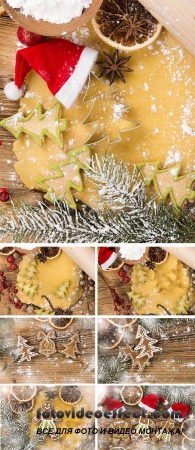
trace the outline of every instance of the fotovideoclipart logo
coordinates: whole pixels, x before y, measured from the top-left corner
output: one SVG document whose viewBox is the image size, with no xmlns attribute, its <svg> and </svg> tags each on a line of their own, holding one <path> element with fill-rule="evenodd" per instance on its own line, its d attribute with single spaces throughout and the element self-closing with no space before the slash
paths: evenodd
<svg viewBox="0 0 195 450">
<path fill-rule="evenodd" d="M 162 417 L 162 418 L 166 419 L 170 417 L 174 419 L 182 418 L 182 414 L 181 411 L 172 411 L 171 414 L 167 411 L 162 411 L 156 410 L 148 414 L 148 411 L 142 408 L 141 410 L 136 412 L 134 411 L 124 411 L 123 408 L 117 409 L 116 408 L 112 411 L 107 410 L 105 411 L 97 410 L 94 412 L 90 410 L 85 411 L 85 407 L 81 407 L 77 412 L 73 406 L 71 410 L 63 410 L 65 411 L 60 410 L 56 411 L 53 407 L 49 411 L 45 410 L 43 412 L 42 408 L 38 408 L 36 415 L 37 419 L 49 419 L 50 417 L 54 419 L 58 418 L 59 419 L 63 419 L 64 417 L 73 419 L 78 418 L 83 419 L 81 418 L 85 417 L 90 419 L 94 417 L 94 418 L 99 419 L 103 417 L 108 418 L 115 419 L 119 418 L 128 419 L 132 417 L 137 418 L 143 417 L 144 418 L 158 418 Z"/>
<path fill-rule="evenodd" d="M 62 411 L 62 410 L 54 411 L 56 410 L 52 407 L 49 411 L 45 410 L 43 412 L 42 408 L 37 408 L 36 418 L 37 422 L 41 422 L 37 430 L 37 434 L 68 434 L 73 432 L 73 430 L 73 428 L 60 428 L 52 427 L 48 426 L 54 424 L 55 421 L 60 422 L 64 417 L 68 419 L 73 419 L 77 418 L 81 419 L 85 417 L 89 419 L 99 419 L 103 417 L 110 419 L 128 419 L 132 417 L 137 418 L 143 417 L 144 418 L 152 418 L 156 419 L 161 417 L 167 419 L 170 417 L 176 419 L 183 417 L 181 411 L 172 411 L 171 414 L 167 411 L 161 411 L 155 410 L 154 412 L 150 413 L 144 409 L 140 409 L 140 411 L 124 411 L 123 408 L 117 409 L 112 410 L 114 411 L 105 410 L 107 411 L 97 410 L 94 412 L 90 410 L 85 411 L 85 407 L 81 407 L 77 412 L 73 406 L 72 409 Z M 74 432 L 78 434 L 79 433 L 86 434 L 90 434 L 90 430 L 92 430 L 92 434 L 96 434 L 99 430 L 97 428 L 83 429 L 77 428 Z M 127 431 L 125 429 L 119 434 L 126 434 Z M 111 434 L 117 431 L 109 428 Z M 106 429 L 102 430 L 101 428 L 100 433 L 105 433 Z M 45 427 L 46 423 L 47 427 Z"/>
</svg>

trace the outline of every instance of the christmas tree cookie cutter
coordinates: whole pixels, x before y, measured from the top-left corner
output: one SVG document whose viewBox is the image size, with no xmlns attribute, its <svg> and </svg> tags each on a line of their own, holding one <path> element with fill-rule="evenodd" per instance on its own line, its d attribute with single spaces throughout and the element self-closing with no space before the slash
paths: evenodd
<svg viewBox="0 0 195 450">
<path fill-rule="evenodd" d="M 122 141 L 121 133 L 132 131 L 142 124 L 122 116 L 130 110 L 130 106 L 116 100 L 109 96 L 116 91 L 114 89 L 101 81 L 100 81 L 96 75 L 93 72 L 90 76 L 87 91 L 84 98 L 84 102 L 92 101 L 92 106 L 83 122 L 83 126 L 84 125 L 94 124 L 94 129 L 91 137 L 84 143 L 89 145 L 94 144 L 103 140 L 107 139 L 109 144 L 113 144 Z M 120 130 L 118 130 L 114 138 L 112 139 L 109 133 L 109 130 L 106 130 L 104 121 L 104 117 L 109 116 L 109 111 L 106 110 L 105 103 L 105 98 L 109 106 L 111 118 L 110 121 L 110 127 L 116 128 L 116 121 L 120 126 Z M 101 117 L 98 112 L 95 113 L 94 108 L 98 101 L 101 103 L 102 101 Z M 91 95 L 90 96 L 90 91 L 91 83 L 95 83 L 96 86 L 95 95 Z M 99 137 L 97 137 L 96 130 L 97 132 L 99 125 L 101 130 Z M 97 117 L 93 119 L 93 112 Z M 105 92 L 106 93 L 102 93 L 101 86 Z M 97 89 L 100 85 L 100 90 Z M 101 127 L 100 124 L 100 119 L 101 121 Z M 96 94 L 99 92 L 99 95 Z"/>
<path fill-rule="evenodd" d="M 157 162 L 145 163 L 141 163 L 136 165 L 144 180 L 145 185 L 149 186 L 153 183 L 156 192 L 161 200 L 165 201 L 169 197 L 175 207 L 182 207 L 186 200 L 191 201 L 195 198 L 195 191 L 190 188 L 195 180 L 195 170 L 185 175 L 179 175 L 182 166 L 181 162 L 172 166 L 164 169 L 160 169 L 161 161 L 155 161 Z"/>
<path fill-rule="evenodd" d="M 33 138 L 39 146 L 42 146 L 44 142 L 44 136 L 46 136 L 50 139 L 57 144 L 60 149 L 64 149 L 64 144 L 61 136 L 62 132 L 67 129 L 67 120 L 61 117 L 61 106 L 59 102 L 55 101 L 49 109 L 44 113 L 42 112 L 43 108 L 40 103 L 36 106 L 34 110 L 30 112 L 27 116 L 24 116 L 23 112 L 20 112 L 14 115 L 4 119 L 0 122 L 0 126 L 6 128 L 17 140 L 20 136 L 22 132 Z"/>
</svg>

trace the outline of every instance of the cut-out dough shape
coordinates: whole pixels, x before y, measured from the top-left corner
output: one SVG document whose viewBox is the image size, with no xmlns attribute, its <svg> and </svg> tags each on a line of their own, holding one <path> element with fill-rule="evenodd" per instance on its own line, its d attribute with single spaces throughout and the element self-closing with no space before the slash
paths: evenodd
<svg viewBox="0 0 195 450">
<path fill-rule="evenodd" d="M 67 126 L 67 120 L 59 117 L 61 117 L 61 107 L 59 102 L 57 100 L 44 114 L 42 111 L 42 105 L 39 103 L 36 108 L 32 111 L 25 117 L 22 111 L 18 113 L 1 121 L 0 125 L 10 131 L 17 140 L 20 136 L 22 132 L 33 138 L 39 146 L 42 146 L 44 142 L 44 136 L 46 136 L 54 142 L 59 146 L 62 150 L 64 146 L 61 133 L 66 130 Z"/>
<path fill-rule="evenodd" d="M 189 173 L 185 175 L 179 175 L 182 165 L 179 163 L 165 169 L 159 169 L 161 162 L 157 161 L 152 163 L 141 163 L 136 165 L 141 174 L 144 179 L 145 186 L 149 186 L 153 182 L 156 192 L 161 200 L 165 201 L 169 196 L 175 207 L 178 206 L 182 207 L 184 202 L 187 200 L 190 201 L 195 198 L 195 191 L 190 188 L 195 180 L 195 171 Z"/>
</svg>

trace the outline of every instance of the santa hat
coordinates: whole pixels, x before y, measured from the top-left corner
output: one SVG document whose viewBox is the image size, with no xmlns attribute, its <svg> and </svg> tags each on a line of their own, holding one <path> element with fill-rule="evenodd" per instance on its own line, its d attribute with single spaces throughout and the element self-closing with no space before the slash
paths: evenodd
<svg viewBox="0 0 195 450">
<path fill-rule="evenodd" d="M 107 247 L 102 247 L 99 249 L 98 256 L 98 260 L 100 265 L 103 270 L 105 270 L 111 266 L 116 260 L 118 257 L 118 255 Z"/>
<path fill-rule="evenodd" d="M 170 414 L 175 412 L 181 412 L 182 416 L 183 417 L 174 417 L 178 422 L 182 422 L 188 414 L 189 416 L 189 418 L 193 418 L 194 416 L 190 407 L 191 406 L 181 403 L 178 402 L 178 403 L 173 404 L 172 407 L 169 408 L 168 411 Z M 173 414 L 172 415 L 173 418 Z"/>
<path fill-rule="evenodd" d="M 163 397 L 156 394 L 147 394 L 138 405 L 141 408 L 145 408 L 143 409 L 147 410 L 151 412 L 154 412 L 160 400 L 164 405 L 167 405 L 168 403 L 168 401 L 163 398 Z"/>
<path fill-rule="evenodd" d="M 15 74 L 15 80 L 6 84 L 4 91 L 8 99 L 13 100 L 17 100 L 24 94 L 24 87 L 23 83 L 28 72 L 33 69 L 45 80 L 50 91 L 67 109 L 73 105 L 77 98 L 90 72 L 97 57 L 98 52 L 88 47 L 81 46 L 69 41 L 62 39 L 53 39 L 30 47 L 24 48 L 18 51 L 16 55 Z"/>
<path fill-rule="evenodd" d="M 115 399 L 110 397 L 106 397 L 106 399 L 104 401 L 101 405 L 102 407 L 106 406 L 109 411 L 113 411 L 115 408 L 118 412 L 119 408 L 121 411 L 125 411 L 126 410 L 122 403 L 119 401 Z"/>
</svg>

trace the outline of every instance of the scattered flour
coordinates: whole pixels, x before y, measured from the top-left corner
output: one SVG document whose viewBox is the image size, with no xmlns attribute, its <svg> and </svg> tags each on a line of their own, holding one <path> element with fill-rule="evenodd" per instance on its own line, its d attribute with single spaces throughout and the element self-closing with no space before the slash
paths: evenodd
<svg viewBox="0 0 195 450">
<path fill-rule="evenodd" d="M 30 15 L 31 16 L 38 20 L 42 19 L 51 23 L 61 24 L 62 23 L 69 23 L 72 19 L 80 16 L 85 8 L 88 8 L 91 4 L 93 0 L 31 0 L 8 0 L 9 5 L 14 8 L 21 8 L 21 12 L 26 16 Z"/>
<path fill-rule="evenodd" d="M 119 250 L 122 258 L 130 260 L 137 260 L 141 258 L 144 254 L 146 250 L 146 247 L 142 246 L 136 247 L 124 244 L 119 247 Z"/>
</svg>

